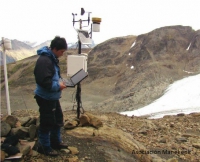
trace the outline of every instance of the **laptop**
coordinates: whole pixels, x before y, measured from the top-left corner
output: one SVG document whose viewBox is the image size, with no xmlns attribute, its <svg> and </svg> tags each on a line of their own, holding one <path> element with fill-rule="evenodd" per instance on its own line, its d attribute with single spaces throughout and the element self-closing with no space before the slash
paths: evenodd
<svg viewBox="0 0 200 162">
<path fill-rule="evenodd" d="M 80 70 L 68 79 L 62 79 L 62 80 L 65 84 L 67 87 L 74 87 L 84 79 L 88 76 L 88 73 L 83 70 L 85 69 L 80 69 Z"/>
</svg>

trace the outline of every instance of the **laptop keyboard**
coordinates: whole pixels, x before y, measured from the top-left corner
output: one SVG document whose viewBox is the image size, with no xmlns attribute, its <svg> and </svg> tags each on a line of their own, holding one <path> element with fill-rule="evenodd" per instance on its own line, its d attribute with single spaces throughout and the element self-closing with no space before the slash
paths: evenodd
<svg viewBox="0 0 200 162">
<path fill-rule="evenodd" d="M 62 80 L 66 86 L 74 86 L 74 85 L 71 81 L 71 80 L 66 79 L 62 79 Z"/>
</svg>

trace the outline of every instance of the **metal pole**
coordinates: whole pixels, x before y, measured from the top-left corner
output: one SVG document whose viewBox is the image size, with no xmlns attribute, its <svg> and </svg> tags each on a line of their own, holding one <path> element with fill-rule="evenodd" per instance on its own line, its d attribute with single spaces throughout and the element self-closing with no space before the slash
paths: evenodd
<svg viewBox="0 0 200 162">
<path fill-rule="evenodd" d="M 81 85 L 79 82 L 77 85 L 77 91 L 76 95 L 77 103 L 77 116 L 78 120 L 80 116 L 80 111 L 81 105 L 80 107 L 81 103 Z"/>
<path fill-rule="evenodd" d="M 79 82 L 77 85 L 77 86 L 76 101 L 77 99 L 77 116 L 78 120 L 80 116 L 80 109 L 81 105 L 80 107 L 81 101 L 81 85 Z M 81 42 L 79 39 L 78 44 L 79 48 L 78 49 L 78 54 L 81 54 Z M 82 20 L 80 20 L 80 29 L 82 29 Z"/>
<path fill-rule="evenodd" d="M 9 92 L 8 81 L 7 74 L 7 70 L 6 57 L 4 43 L 4 39 L 2 36 L 2 40 L 3 46 L 2 45 L 3 51 L 3 57 L 4 71 L 4 75 L 5 81 L 4 82 L 6 91 L 6 95 L 7 109 L 8 115 L 11 115 L 10 103 Z"/>
</svg>

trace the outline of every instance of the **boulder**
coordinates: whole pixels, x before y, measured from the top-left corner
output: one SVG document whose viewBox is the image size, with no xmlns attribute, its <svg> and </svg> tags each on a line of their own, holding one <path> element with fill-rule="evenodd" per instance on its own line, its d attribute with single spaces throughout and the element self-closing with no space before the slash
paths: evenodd
<svg viewBox="0 0 200 162">
<path fill-rule="evenodd" d="M 3 121 L 1 121 L 1 136 L 5 137 L 6 136 L 7 136 L 11 129 L 11 127 L 7 122 Z"/>
<path fill-rule="evenodd" d="M 13 128 L 14 128 L 18 120 L 17 117 L 16 117 L 12 115 L 8 115 L 6 118 L 5 122 L 6 122 Z"/>
<path fill-rule="evenodd" d="M 31 121 L 31 117 L 18 117 L 18 119 L 23 127 L 24 125 L 25 127 L 25 124 L 29 122 L 30 119 Z"/>
<path fill-rule="evenodd" d="M 79 120 L 80 120 L 80 125 L 83 126 L 94 126 L 92 127 L 98 128 L 103 126 L 103 124 L 100 119 L 93 115 L 89 113 L 86 113 L 82 115 L 81 116 Z"/>
<path fill-rule="evenodd" d="M 34 117 L 30 119 L 25 125 L 25 127 L 28 127 L 32 124 L 36 124 L 36 119 L 37 121 L 36 117 Z"/>
<path fill-rule="evenodd" d="M 39 116 L 36 120 L 36 127 L 38 128 L 40 124 L 40 118 Z"/>
<path fill-rule="evenodd" d="M 183 137 L 176 136 L 178 137 L 175 138 L 178 143 L 187 142 L 187 138 Z"/>
<path fill-rule="evenodd" d="M 38 156 L 38 152 L 34 150 L 31 150 L 31 156 L 33 157 L 37 157 Z"/>
<path fill-rule="evenodd" d="M 20 152 L 24 155 L 27 155 L 31 150 L 31 146 L 27 145 L 23 146 L 21 144 L 20 148 Z"/>
<path fill-rule="evenodd" d="M 64 154 L 69 154 L 71 151 L 68 149 L 62 149 L 59 151 L 66 153 Z"/>
<path fill-rule="evenodd" d="M 25 139 L 23 138 L 27 137 L 29 130 L 29 128 L 27 127 L 22 127 L 18 128 L 13 128 L 12 127 L 11 132 L 12 135 L 16 135 L 20 138 L 18 139 Z"/>
<path fill-rule="evenodd" d="M 103 125 L 102 121 L 100 119 L 93 115 L 89 113 L 86 113 L 86 114 L 90 119 L 90 124 L 96 128 L 102 127 Z"/>
<path fill-rule="evenodd" d="M 158 142 L 163 143 L 167 143 L 167 139 L 168 138 L 164 137 L 158 140 L 160 141 Z"/>
<path fill-rule="evenodd" d="M 81 115 L 79 119 L 81 127 L 82 126 L 90 126 L 90 119 L 86 114 L 82 114 L 84 115 Z"/>
<path fill-rule="evenodd" d="M 15 126 L 16 128 L 21 127 L 21 122 L 19 121 L 17 121 Z"/>
<path fill-rule="evenodd" d="M 144 128 L 143 128 L 137 132 L 144 135 L 146 135 L 148 134 L 148 130 Z"/>
<path fill-rule="evenodd" d="M 78 122 L 74 120 L 72 121 L 66 122 L 64 126 L 65 129 L 71 129 L 75 128 L 78 124 Z"/>
<path fill-rule="evenodd" d="M 200 149 L 200 143 L 193 143 L 192 146 L 198 149 Z"/>
<path fill-rule="evenodd" d="M 36 125 L 32 124 L 29 126 L 29 134 L 30 140 L 33 140 L 35 138 L 37 127 L 36 129 Z"/>
</svg>

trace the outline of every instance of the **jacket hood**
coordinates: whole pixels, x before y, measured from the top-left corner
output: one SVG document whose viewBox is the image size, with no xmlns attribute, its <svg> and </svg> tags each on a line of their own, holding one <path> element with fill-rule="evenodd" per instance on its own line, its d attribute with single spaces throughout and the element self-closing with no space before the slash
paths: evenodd
<svg viewBox="0 0 200 162">
<path fill-rule="evenodd" d="M 55 57 L 54 53 L 48 48 L 50 47 L 45 46 L 37 50 L 37 54 L 40 55 L 45 55 L 51 57 L 53 57 L 51 56 Z"/>
<path fill-rule="evenodd" d="M 54 54 L 50 49 L 48 46 L 45 46 L 37 50 L 37 54 L 40 55 L 44 55 L 50 57 L 57 65 L 59 61 Z"/>
</svg>

